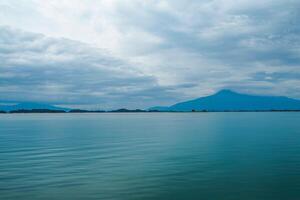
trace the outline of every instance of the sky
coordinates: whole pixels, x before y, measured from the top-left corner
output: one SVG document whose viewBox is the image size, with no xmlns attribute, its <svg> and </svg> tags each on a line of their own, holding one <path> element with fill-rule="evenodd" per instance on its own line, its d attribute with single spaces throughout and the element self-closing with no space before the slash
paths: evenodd
<svg viewBox="0 0 300 200">
<path fill-rule="evenodd" d="M 244 93 L 263 95 L 274 95 L 287 96 L 300 99 L 300 0 L 294 0 L 177 0 L 48 0 L 0 0 L 0 102 L 40 102 L 82 108 L 107 109 L 124 107 L 129 108 L 145 108 L 161 105 L 170 105 L 178 102 L 212 94 L 222 89 L 229 89 Z"/>
</svg>

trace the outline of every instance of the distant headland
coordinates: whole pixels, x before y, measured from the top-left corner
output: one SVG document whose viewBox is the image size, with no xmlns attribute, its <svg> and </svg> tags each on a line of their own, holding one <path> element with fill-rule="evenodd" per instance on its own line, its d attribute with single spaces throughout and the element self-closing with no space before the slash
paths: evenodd
<svg viewBox="0 0 300 200">
<path fill-rule="evenodd" d="M 48 104 L 36 103 L 19 103 L 12 105 L 0 105 L 0 113 L 128 113 L 151 112 L 250 112 L 287 111 L 300 111 L 300 100 L 298 100 L 282 96 L 261 96 L 238 93 L 230 90 L 221 90 L 215 94 L 179 103 L 166 107 L 159 106 L 146 109 L 127 109 L 125 108 L 113 110 L 90 110 L 76 109 L 64 108 Z"/>
</svg>

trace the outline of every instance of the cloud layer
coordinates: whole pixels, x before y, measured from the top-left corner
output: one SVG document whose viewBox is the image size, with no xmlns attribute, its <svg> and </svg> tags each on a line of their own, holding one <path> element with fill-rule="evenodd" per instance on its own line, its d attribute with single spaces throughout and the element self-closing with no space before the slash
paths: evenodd
<svg viewBox="0 0 300 200">
<path fill-rule="evenodd" d="M 284 95 L 300 98 L 300 25 L 300 2 L 296 0 L 270 0 L 258 1 L 242 0 L 160 1 L 152 0 L 148 1 L 130 0 L 119 1 L 115 0 L 89 1 L 52 0 L 47 3 L 36 0 L 14 2 L 6 0 L 0 0 L 1 11 L 0 16 L 0 36 L 0 87 L 2 100 L 29 101 L 33 100 L 54 102 L 64 104 L 98 104 L 105 107 L 146 107 L 158 104 L 167 104 L 212 93 L 217 90 L 227 88 L 250 93 Z"/>
<path fill-rule="evenodd" d="M 58 39 L 48 38 L 42 35 L 29 33 L 11 29 L 6 27 L 0 27 L 0 58 L 1 62 L 0 75 L 0 90 L 2 100 L 11 101 L 27 101 L 50 102 L 57 104 L 99 104 L 100 108 L 107 108 L 121 106 L 133 107 L 134 106 L 143 107 L 148 103 L 154 100 L 151 97 L 162 95 L 161 98 L 168 98 L 169 92 L 167 87 L 159 87 L 156 80 L 153 76 L 146 75 L 136 70 L 127 63 L 108 54 L 100 50 L 78 42 L 65 39 Z"/>
</svg>

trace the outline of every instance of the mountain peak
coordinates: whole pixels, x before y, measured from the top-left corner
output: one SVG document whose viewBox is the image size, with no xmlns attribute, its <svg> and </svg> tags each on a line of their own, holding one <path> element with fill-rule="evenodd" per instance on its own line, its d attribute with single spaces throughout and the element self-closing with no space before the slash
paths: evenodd
<svg viewBox="0 0 300 200">
<path fill-rule="evenodd" d="M 224 95 L 233 94 L 237 94 L 237 93 L 229 89 L 223 89 L 219 91 L 214 95 L 221 95 L 219 94 Z"/>
<path fill-rule="evenodd" d="M 175 104 L 169 107 L 164 108 L 159 110 L 168 111 L 190 111 L 195 110 L 199 111 L 203 110 L 210 111 L 260 111 L 283 110 L 300 110 L 300 100 L 291 99 L 286 97 L 270 96 L 261 96 L 253 95 L 238 93 L 234 91 L 228 89 L 224 89 L 212 95 L 191 100 Z"/>
</svg>

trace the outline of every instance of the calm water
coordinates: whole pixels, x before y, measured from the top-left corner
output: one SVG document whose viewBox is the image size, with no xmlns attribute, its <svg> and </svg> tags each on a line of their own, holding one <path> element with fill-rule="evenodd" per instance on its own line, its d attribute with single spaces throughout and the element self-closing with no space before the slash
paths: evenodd
<svg viewBox="0 0 300 200">
<path fill-rule="evenodd" d="M 119 114 L 38 114 L 0 115 L 0 200 L 16 199 L 29 200 L 42 199 L 61 200 L 76 199 L 99 199 L 126 200 L 145 199 L 172 200 L 177 199 L 248 200 L 300 200 L 300 113 L 165 113 Z"/>
</svg>

